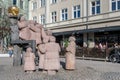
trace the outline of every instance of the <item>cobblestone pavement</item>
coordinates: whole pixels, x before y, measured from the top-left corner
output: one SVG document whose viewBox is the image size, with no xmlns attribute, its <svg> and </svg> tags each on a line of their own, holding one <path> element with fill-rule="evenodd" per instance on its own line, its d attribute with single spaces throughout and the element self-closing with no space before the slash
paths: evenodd
<svg viewBox="0 0 120 80">
<path fill-rule="evenodd" d="M 17 67 L 13 67 L 12 64 L 12 58 L 0 58 L 0 80 L 120 80 L 120 64 L 107 62 L 94 61 L 82 60 L 76 60 L 76 70 L 72 71 L 67 71 L 63 68 L 65 64 L 65 60 L 63 59 L 61 59 L 61 64 L 62 64 L 61 68 L 57 74 L 55 75 L 48 75 L 37 70 L 33 73 L 29 74 L 24 72 L 23 70 L 23 66 Z"/>
</svg>

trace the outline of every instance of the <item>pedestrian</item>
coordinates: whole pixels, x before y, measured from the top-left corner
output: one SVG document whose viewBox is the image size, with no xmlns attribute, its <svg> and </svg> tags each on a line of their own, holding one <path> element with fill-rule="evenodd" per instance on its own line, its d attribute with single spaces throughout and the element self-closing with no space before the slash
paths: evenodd
<svg viewBox="0 0 120 80">
<path fill-rule="evenodd" d="M 8 47 L 8 51 L 9 57 L 12 57 L 13 53 L 13 47 L 11 45 Z"/>
</svg>

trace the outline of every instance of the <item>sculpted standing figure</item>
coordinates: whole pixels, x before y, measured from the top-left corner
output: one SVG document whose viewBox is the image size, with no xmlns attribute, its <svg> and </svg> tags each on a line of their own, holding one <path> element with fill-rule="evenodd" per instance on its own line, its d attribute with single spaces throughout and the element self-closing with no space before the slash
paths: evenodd
<svg viewBox="0 0 120 80">
<path fill-rule="evenodd" d="M 50 37 L 50 42 L 48 43 L 46 43 L 46 49 L 45 58 L 44 65 L 44 69 L 47 70 L 48 74 L 52 75 L 56 74 L 56 70 L 57 72 L 60 68 L 60 63 L 59 56 L 60 48 L 59 44 L 55 42 L 56 40 L 54 36 L 50 36 L 49 39 Z"/>
<path fill-rule="evenodd" d="M 75 68 L 75 55 L 76 49 L 75 38 L 74 37 L 70 37 L 69 39 L 69 43 L 67 48 L 66 49 L 67 53 L 66 51 L 66 69 L 69 70 L 74 70 Z"/>
<path fill-rule="evenodd" d="M 42 44 L 38 45 L 38 49 L 39 61 L 39 69 L 43 71 L 44 69 L 44 62 L 45 58 L 46 46 L 47 42 L 48 44 L 48 39 L 44 39 Z"/>
<path fill-rule="evenodd" d="M 33 52 L 32 54 L 32 48 L 28 47 L 27 49 L 24 57 L 25 61 L 24 67 L 24 71 L 30 72 L 30 73 L 34 71 L 35 69 L 35 61 L 34 63 L 35 56 Z"/>
</svg>

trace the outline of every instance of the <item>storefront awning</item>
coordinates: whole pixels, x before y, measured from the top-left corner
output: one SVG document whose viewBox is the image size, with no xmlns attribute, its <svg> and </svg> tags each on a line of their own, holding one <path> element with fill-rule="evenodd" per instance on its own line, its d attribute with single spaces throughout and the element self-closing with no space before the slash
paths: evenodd
<svg viewBox="0 0 120 80">
<path fill-rule="evenodd" d="M 113 31 L 119 31 L 120 30 L 120 26 L 115 26 L 113 27 L 106 27 L 98 28 L 90 29 L 78 30 L 70 31 L 62 32 L 54 33 L 52 34 L 56 36 L 61 35 L 69 35 L 72 34 L 70 35 L 77 33 L 78 34 L 82 33 L 80 34 L 85 33 L 96 32 L 100 32 Z"/>
</svg>

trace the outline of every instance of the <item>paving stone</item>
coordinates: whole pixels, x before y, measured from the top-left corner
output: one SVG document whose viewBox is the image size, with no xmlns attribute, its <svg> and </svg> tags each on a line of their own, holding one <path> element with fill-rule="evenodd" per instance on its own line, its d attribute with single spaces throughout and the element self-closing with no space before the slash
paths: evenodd
<svg viewBox="0 0 120 80">
<path fill-rule="evenodd" d="M 4 66 L 2 62 L 2 66 L 0 63 L 0 80 L 120 80 L 120 64 L 116 64 L 105 62 L 94 61 L 80 60 L 76 60 L 76 69 L 73 71 L 68 71 L 63 68 L 64 66 L 65 59 L 61 59 L 63 65 L 62 65 L 60 70 L 59 71 L 56 75 L 48 75 L 41 72 L 37 70 L 36 71 L 36 72 L 29 74 L 24 72 L 23 70 L 23 66 L 15 67 L 13 67 L 12 65 L 6 64 Z M 2 60 L 5 62 L 6 61 L 8 60 L 4 60 L 4 58 Z M 8 61 L 7 63 L 9 63 Z"/>
</svg>

